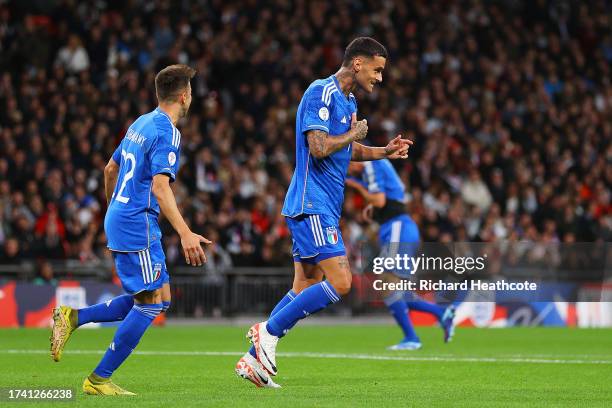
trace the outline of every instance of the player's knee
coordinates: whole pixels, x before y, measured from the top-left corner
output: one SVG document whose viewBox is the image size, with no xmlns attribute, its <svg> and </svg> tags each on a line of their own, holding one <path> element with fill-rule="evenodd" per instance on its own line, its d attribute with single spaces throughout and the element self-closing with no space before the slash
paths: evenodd
<svg viewBox="0 0 612 408">
<path fill-rule="evenodd" d="M 294 279 L 292 286 L 292 291 L 296 294 L 298 294 L 309 286 L 308 281 L 302 277 L 297 277 L 297 275 Z"/>
<path fill-rule="evenodd" d="M 349 283 L 338 285 L 340 286 L 334 287 L 339 296 L 344 296 L 348 294 L 350 292 L 351 286 L 350 282 L 347 282 Z"/>
<path fill-rule="evenodd" d="M 157 289 L 152 291 L 144 291 L 134 295 L 133 297 L 137 303 L 148 304 L 156 304 L 161 303 L 161 289 Z"/>
<path fill-rule="evenodd" d="M 292 284 L 292 289 L 291 289 L 296 295 L 302 292 L 307 286 L 300 283 L 296 283 L 294 282 L 293 286 Z"/>
<path fill-rule="evenodd" d="M 348 294 L 350 292 L 351 286 L 351 279 L 349 278 L 342 278 L 340 279 L 336 279 L 334 280 L 329 282 L 339 296 L 343 296 Z"/>
<path fill-rule="evenodd" d="M 292 288 L 293 291 L 296 295 L 300 293 L 307 288 L 316 284 L 322 281 L 323 276 L 321 276 L 312 279 L 296 280 L 295 279 Z"/>
</svg>

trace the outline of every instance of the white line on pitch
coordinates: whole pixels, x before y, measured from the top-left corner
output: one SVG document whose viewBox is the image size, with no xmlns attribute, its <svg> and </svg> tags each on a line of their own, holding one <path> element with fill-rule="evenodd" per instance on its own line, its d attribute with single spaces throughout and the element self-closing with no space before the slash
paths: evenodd
<svg viewBox="0 0 612 408">
<path fill-rule="evenodd" d="M 396 361 L 427 362 L 463 362 L 486 363 L 523 363 L 546 364 L 601 364 L 605 365 L 612 364 L 612 360 L 559 359 L 555 358 L 550 359 L 522 357 L 469 357 L 425 356 L 402 356 L 334 353 L 292 352 L 281 352 L 276 355 L 282 357 L 309 358 L 365 360 Z M 136 351 L 132 354 L 145 355 L 184 356 L 241 356 L 245 352 L 203 351 Z M 0 350 L 0 354 L 49 354 L 49 350 L 8 349 Z M 71 354 L 96 355 L 104 354 L 105 350 L 68 350 L 64 353 Z"/>
</svg>

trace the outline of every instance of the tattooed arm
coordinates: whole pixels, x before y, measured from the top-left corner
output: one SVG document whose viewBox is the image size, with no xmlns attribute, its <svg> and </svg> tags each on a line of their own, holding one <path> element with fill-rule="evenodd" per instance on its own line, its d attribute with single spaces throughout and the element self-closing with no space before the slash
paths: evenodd
<svg viewBox="0 0 612 408">
<path fill-rule="evenodd" d="M 326 132 L 319 130 L 311 130 L 306 133 L 310 152 L 314 157 L 320 159 L 326 157 L 339 150 L 347 146 L 357 140 L 362 140 L 366 136 L 368 128 L 366 119 L 359 121 L 354 121 L 349 131 L 341 135 L 335 136 L 329 136 Z"/>
<path fill-rule="evenodd" d="M 321 159 L 326 157 L 352 143 L 355 137 L 354 132 L 350 131 L 341 135 L 330 137 L 326 132 L 319 130 L 311 130 L 307 132 L 307 137 L 310 153 L 316 158 Z"/>
</svg>

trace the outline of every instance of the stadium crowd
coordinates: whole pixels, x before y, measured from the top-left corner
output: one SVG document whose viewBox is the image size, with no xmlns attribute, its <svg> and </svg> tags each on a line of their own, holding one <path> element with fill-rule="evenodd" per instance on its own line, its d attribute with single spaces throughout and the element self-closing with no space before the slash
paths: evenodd
<svg viewBox="0 0 612 408">
<path fill-rule="evenodd" d="M 302 93 L 312 80 L 333 74 L 341 63 L 344 47 L 354 36 L 371 35 L 386 45 L 390 55 L 382 84 L 371 96 L 357 91 L 360 116 L 368 119 L 370 143 L 381 146 L 398 132 L 415 141 L 408 160 L 394 163 L 408 189 L 408 209 L 427 241 L 474 241 L 521 240 L 547 242 L 611 241 L 612 237 L 612 33 L 612 10 L 606 1 L 406 2 L 402 0 L 372 1 L 203 1 L 191 2 L 147 1 L 101 2 L 62 1 L 27 10 L 29 1 L 0 4 L 0 263 L 18 263 L 25 259 L 79 259 L 86 263 L 109 257 L 103 229 L 105 206 L 102 170 L 132 120 L 155 107 L 154 76 L 160 68 L 179 61 L 199 70 L 193 81 L 193 101 L 189 116 L 179 124 L 182 134 L 181 172 L 174 186 L 180 206 L 194 230 L 215 242 L 207 251 L 211 268 L 290 265 L 290 237 L 280 210 L 293 171 L 295 112 Z M 343 222 L 343 235 L 349 251 L 371 233 L 361 217 L 362 200 L 348 189 Z M 183 264 L 178 238 L 166 221 L 164 234 L 169 264 Z"/>
</svg>

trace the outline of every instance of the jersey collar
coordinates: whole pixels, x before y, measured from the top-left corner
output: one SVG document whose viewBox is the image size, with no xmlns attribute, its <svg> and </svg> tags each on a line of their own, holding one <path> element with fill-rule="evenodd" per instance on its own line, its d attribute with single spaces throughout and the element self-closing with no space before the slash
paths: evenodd
<svg viewBox="0 0 612 408">
<path fill-rule="evenodd" d="M 158 106 L 155 110 L 156 111 L 161 114 L 165 116 L 170 122 L 174 127 L 174 125 L 171 119 L 167 113 L 165 112 Z"/>
</svg>

